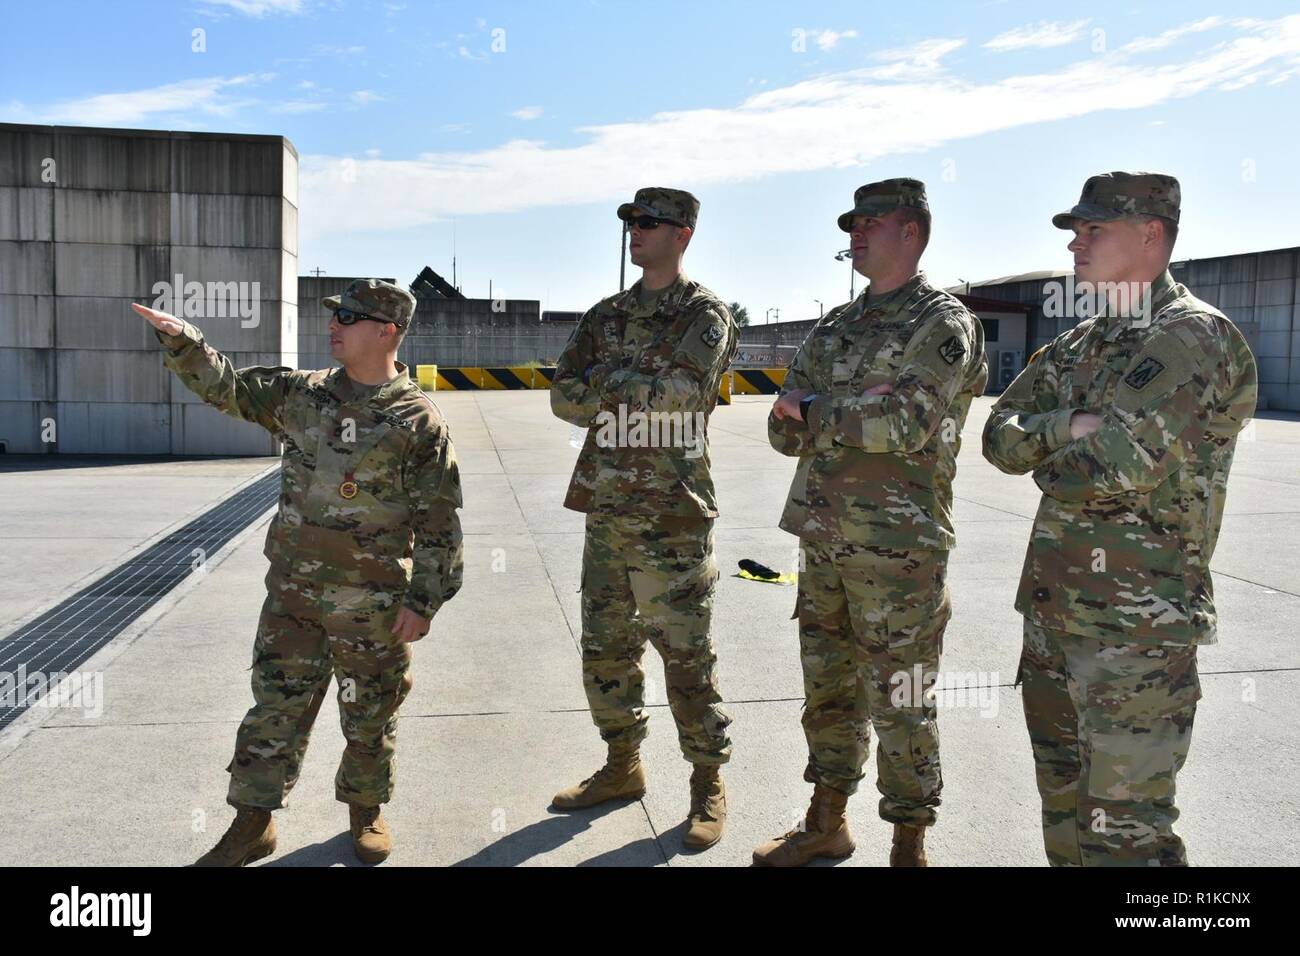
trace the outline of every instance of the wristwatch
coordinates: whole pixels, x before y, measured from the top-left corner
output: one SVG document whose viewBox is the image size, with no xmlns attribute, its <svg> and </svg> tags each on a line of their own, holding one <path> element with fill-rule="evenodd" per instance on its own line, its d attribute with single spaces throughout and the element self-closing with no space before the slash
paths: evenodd
<svg viewBox="0 0 1300 956">
<path fill-rule="evenodd" d="M 804 397 L 799 403 L 800 415 L 806 424 L 807 421 L 809 409 L 813 401 L 818 397 L 815 393 Z"/>
</svg>

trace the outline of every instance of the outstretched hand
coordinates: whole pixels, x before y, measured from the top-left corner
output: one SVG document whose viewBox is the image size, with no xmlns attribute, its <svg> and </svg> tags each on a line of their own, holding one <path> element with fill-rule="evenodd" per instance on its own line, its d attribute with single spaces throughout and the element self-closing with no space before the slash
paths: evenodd
<svg viewBox="0 0 1300 956">
<path fill-rule="evenodd" d="M 183 330 L 184 323 L 171 314 L 134 303 L 130 307 L 148 321 L 157 329 L 165 334 L 172 335 L 177 334 Z"/>
</svg>

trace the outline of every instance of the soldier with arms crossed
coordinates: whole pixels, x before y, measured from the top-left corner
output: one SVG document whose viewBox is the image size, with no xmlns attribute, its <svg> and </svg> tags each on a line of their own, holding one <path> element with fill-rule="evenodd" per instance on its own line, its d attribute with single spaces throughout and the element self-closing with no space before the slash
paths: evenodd
<svg viewBox="0 0 1300 956">
<path fill-rule="evenodd" d="M 1046 856 L 1052 865 L 1186 865 L 1185 847 L 1175 832 L 1175 777 L 1187 758 L 1198 698 L 1197 645 L 1215 642 L 1216 618 L 1209 568 L 1219 529 L 1237 434 L 1256 406 L 1257 368 L 1246 342 L 1231 321 L 1172 279 L 1168 267 L 1180 216 L 1180 184 L 1167 174 L 1113 172 L 1089 178 L 1077 206 L 1052 218 L 1056 227 L 1071 230 L 1076 278 L 1098 290 L 1097 314 L 1060 335 L 1038 353 L 996 403 L 984 429 L 984 456 L 1007 474 L 1031 473 L 1042 492 L 1015 605 L 1026 620 L 1018 679 L 1036 764 Z"/>
<path fill-rule="evenodd" d="M 699 202 L 682 189 L 642 188 L 616 212 L 630 227 L 630 256 L 644 275 L 631 289 L 600 301 L 582 317 L 557 365 L 551 392 L 552 412 L 574 425 L 589 428 L 564 504 L 587 515 L 582 568 L 582 673 L 592 717 L 609 749 L 606 763 L 595 775 L 555 795 L 552 805 L 565 810 L 644 795 L 646 781 L 638 750 L 647 730 L 641 658 L 648 638 L 663 659 L 667 696 L 684 758 L 693 765 L 686 846 L 701 849 L 717 843 L 725 825 L 726 801 L 720 770 L 732 752 L 709 627 L 718 572 L 713 555 L 713 523 L 718 513 L 707 446 L 707 420 L 717 401 L 720 381 L 738 347 L 738 334 L 728 308 L 717 296 L 682 272 L 682 258 L 696 226 Z M 610 422 L 630 421 L 626 435 L 611 435 Z"/>
<path fill-rule="evenodd" d="M 806 700 L 802 721 L 809 749 L 804 779 L 816 786 L 803 825 L 755 849 L 755 864 L 796 867 L 818 857 L 844 857 L 855 851 L 845 808 L 863 776 L 872 726 L 876 730 L 879 813 L 894 826 L 891 866 L 925 866 L 924 830 L 934 823 L 942 789 L 936 707 L 930 690 L 937 674 L 950 603 L 946 580 L 948 551 L 956 545 L 952 519 L 952 486 L 961 431 L 973 397 L 982 393 L 987 377 L 982 326 L 956 298 L 932 286 L 917 268 L 930 234 L 931 219 L 923 183 L 914 179 L 891 179 L 861 187 L 837 224 L 851 235 L 854 268 L 871 282 L 858 298 L 829 312 L 799 348 L 768 422 L 772 447 L 799 460 L 780 526 L 800 538 L 801 554 L 797 608 Z"/>
</svg>

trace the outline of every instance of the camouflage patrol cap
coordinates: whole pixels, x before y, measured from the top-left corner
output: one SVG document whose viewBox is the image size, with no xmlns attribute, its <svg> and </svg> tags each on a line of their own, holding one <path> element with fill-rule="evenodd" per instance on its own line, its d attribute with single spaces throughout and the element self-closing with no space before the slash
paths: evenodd
<svg viewBox="0 0 1300 956">
<path fill-rule="evenodd" d="M 878 217 L 899 208 L 910 207 L 930 213 L 924 185 L 920 180 L 909 178 L 894 178 L 861 186 L 854 192 L 854 208 L 838 217 L 839 228 L 847 233 L 852 231 L 852 220 L 854 216 Z"/>
<path fill-rule="evenodd" d="M 416 299 L 410 292 L 392 283 L 373 278 L 354 280 L 341 295 L 324 297 L 321 301 L 324 306 L 332 311 L 344 307 L 392 322 L 402 328 L 408 327 L 415 312 Z"/>
<path fill-rule="evenodd" d="M 687 191 L 663 187 L 646 187 L 637 190 L 633 202 L 621 204 L 616 211 L 619 219 L 626 221 L 636 216 L 647 215 L 674 222 L 682 226 L 695 227 L 700 206 L 699 200 Z"/>
<path fill-rule="evenodd" d="M 1118 220 L 1136 215 L 1153 215 L 1178 223 L 1180 211 L 1180 187 L 1177 179 L 1172 176 L 1156 173 L 1115 171 L 1090 177 L 1084 185 L 1079 201 L 1071 210 L 1056 214 L 1051 221 L 1057 228 L 1071 229 L 1076 220 L 1103 222 Z"/>
</svg>

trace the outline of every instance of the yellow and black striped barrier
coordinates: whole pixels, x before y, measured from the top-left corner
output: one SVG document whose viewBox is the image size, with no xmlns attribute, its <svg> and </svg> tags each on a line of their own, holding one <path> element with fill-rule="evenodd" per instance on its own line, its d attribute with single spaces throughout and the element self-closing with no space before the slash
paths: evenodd
<svg viewBox="0 0 1300 956">
<path fill-rule="evenodd" d="M 749 369 L 732 369 L 732 393 L 743 395 L 766 394 L 778 394 L 785 380 L 787 368 L 770 368 L 762 369 L 753 368 Z"/>
<path fill-rule="evenodd" d="M 453 367 L 433 365 L 417 365 L 416 370 L 417 383 L 425 390 L 510 390 L 549 389 L 555 376 L 555 366 L 467 367 Z M 726 372 L 720 379 L 718 404 L 729 405 L 733 395 L 777 394 L 785 379 L 786 368 L 774 369 L 736 369 Z"/>
<path fill-rule="evenodd" d="M 424 390 L 499 390 L 548 389 L 554 376 L 554 367 L 513 366 L 509 367 L 454 367 L 431 365 L 418 365 L 416 369 L 418 382 Z"/>
<path fill-rule="evenodd" d="M 732 384 L 732 373 L 728 371 L 721 376 L 719 387 L 718 405 L 727 405 L 731 404 Z"/>
<path fill-rule="evenodd" d="M 486 367 L 482 369 L 483 389 L 501 390 L 534 389 L 534 371 L 533 367 Z"/>
</svg>

